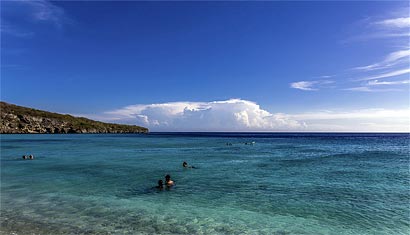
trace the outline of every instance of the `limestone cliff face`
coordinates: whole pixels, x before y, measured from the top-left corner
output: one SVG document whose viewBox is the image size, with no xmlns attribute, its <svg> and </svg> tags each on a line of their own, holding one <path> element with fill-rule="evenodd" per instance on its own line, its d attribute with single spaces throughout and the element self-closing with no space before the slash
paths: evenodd
<svg viewBox="0 0 410 235">
<path fill-rule="evenodd" d="M 76 117 L 32 109 L 14 105 L 3 102 L 0 102 L 0 111 L 1 115 L 0 130 L 0 134 L 15 133 L 148 133 L 148 129 L 143 127 L 131 125 L 125 125 L 106 123 L 91 120 L 86 118 Z"/>
</svg>

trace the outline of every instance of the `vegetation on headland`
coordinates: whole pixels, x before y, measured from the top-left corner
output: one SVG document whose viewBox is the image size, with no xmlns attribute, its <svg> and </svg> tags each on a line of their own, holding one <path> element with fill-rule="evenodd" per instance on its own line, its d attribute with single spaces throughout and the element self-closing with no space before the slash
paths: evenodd
<svg viewBox="0 0 410 235">
<path fill-rule="evenodd" d="M 107 123 L 96 121 L 81 117 L 76 117 L 66 114 L 61 114 L 44 111 L 15 105 L 4 102 L 0 102 L 0 111 L 1 115 L 0 130 L 0 134 L 13 133 L 90 133 L 148 133 L 148 129 L 146 128 L 134 125 L 128 125 Z"/>
</svg>

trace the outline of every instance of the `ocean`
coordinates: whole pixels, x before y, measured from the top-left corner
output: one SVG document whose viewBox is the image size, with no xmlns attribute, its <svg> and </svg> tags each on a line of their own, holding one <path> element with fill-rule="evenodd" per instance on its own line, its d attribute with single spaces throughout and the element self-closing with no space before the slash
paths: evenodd
<svg viewBox="0 0 410 235">
<path fill-rule="evenodd" d="M 1 181 L 0 234 L 236 234 L 310 235 L 332 234 L 373 235 L 410 235 L 410 159 L 409 134 L 402 134 L 250 133 L 151 133 L 144 135 L 79 134 L 47 135 L 1 135 Z M 155 188 L 159 179 L 163 179 L 169 173 L 177 185 L 161 190 Z M 23 160 L 22 155 L 34 154 L 35 160 Z M 196 168 L 182 168 L 183 160 Z"/>
</svg>

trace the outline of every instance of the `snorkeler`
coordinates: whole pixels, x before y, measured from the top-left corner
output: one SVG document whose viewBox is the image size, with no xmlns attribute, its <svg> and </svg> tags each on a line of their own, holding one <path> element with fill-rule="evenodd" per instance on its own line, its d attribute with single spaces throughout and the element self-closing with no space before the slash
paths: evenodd
<svg viewBox="0 0 410 235">
<path fill-rule="evenodd" d="M 155 188 L 159 189 L 160 190 L 164 189 L 163 188 L 163 182 L 164 181 L 160 180 L 159 179 L 158 184 Z"/>
<path fill-rule="evenodd" d="M 174 186 L 175 184 L 173 180 L 172 181 L 170 175 L 166 175 L 165 178 L 165 182 L 166 186 Z"/>
</svg>

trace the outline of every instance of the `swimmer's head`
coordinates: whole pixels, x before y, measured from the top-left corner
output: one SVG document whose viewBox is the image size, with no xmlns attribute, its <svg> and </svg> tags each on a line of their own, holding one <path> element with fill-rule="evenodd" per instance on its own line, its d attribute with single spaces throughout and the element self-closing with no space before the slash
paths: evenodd
<svg viewBox="0 0 410 235">
<path fill-rule="evenodd" d="M 166 175 L 165 178 L 166 181 L 169 181 L 171 177 L 169 176 L 171 175 Z"/>
<path fill-rule="evenodd" d="M 23 159 L 27 159 L 27 156 L 25 155 L 22 156 Z"/>
<path fill-rule="evenodd" d="M 187 165 L 187 162 L 184 161 L 182 165 L 183 167 L 187 167 L 188 163 Z"/>
<path fill-rule="evenodd" d="M 158 186 L 163 186 L 163 181 L 161 180 L 158 181 Z"/>
</svg>

